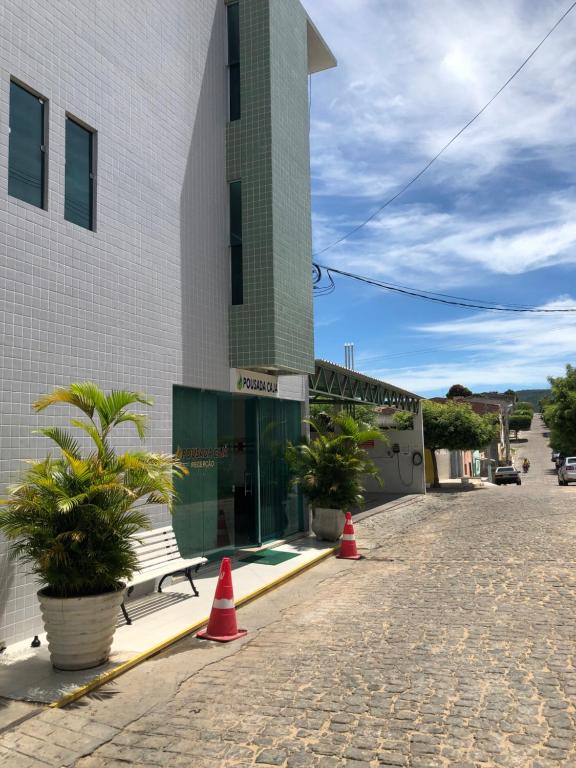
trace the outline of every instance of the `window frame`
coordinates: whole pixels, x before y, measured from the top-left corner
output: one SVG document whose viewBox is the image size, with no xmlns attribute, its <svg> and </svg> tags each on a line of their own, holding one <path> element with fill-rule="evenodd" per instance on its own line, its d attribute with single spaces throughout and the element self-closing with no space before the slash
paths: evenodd
<svg viewBox="0 0 576 768">
<path fill-rule="evenodd" d="M 65 129 L 64 174 L 64 219 L 70 224 L 81 228 L 91 232 L 96 232 L 97 228 L 97 168 L 98 146 L 98 131 L 73 113 L 65 111 Z M 75 124 L 86 131 L 90 134 L 90 166 L 89 176 L 91 184 L 90 191 L 90 226 L 86 227 L 71 220 L 66 218 L 65 212 L 66 204 L 66 165 L 67 161 L 66 150 L 66 128 L 68 119 Z"/>
<path fill-rule="evenodd" d="M 49 117 L 50 103 L 48 98 L 16 76 L 11 75 L 9 79 L 9 107 L 8 122 L 9 130 L 7 162 L 7 186 L 8 196 L 36 210 L 48 211 L 49 203 Z M 12 130 L 11 122 L 12 120 L 12 109 L 10 92 L 12 84 L 20 88 L 39 100 L 42 104 L 42 142 L 41 146 L 42 158 L 41 191 L 41 205 L 37 205 L 12 194 L 9 192 L 10 174 L 10 138 Z"/>
</svg>

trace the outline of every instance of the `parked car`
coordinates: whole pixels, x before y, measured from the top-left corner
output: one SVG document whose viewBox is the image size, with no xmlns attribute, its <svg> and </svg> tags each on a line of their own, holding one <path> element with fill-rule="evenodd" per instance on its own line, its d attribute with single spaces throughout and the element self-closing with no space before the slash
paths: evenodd
<svg viewBox="0 0 576 768">
<path fill-rule="evenodd" d="M 565 458 L 564 462 L 558 471 L 558 483 L 565 486 L 572 482 L 576 482 L 576 456 L 570 456 Z"/>
<path fill-rule="evenodd" d="M 513 466 L 503 466 L 496 469 L 494 478 L 494 482 L 496 485 L 509 484 L 514 484 L 521 485 L 521 478 L 517 469 Z"/>
<path fill-rule="evenodd" d="M 554 464 L 556 461 L 556 460 L 559 456 L 560 455 L 559 452 L 553 451 L 551 455 L 551 460 Z"/>
</svg>

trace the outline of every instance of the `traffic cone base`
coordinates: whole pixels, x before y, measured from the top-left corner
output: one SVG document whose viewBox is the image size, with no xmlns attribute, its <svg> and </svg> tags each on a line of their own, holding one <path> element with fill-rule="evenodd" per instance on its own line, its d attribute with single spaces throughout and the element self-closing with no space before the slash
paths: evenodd
<svg viewBox="0 0 576 768">
<path fill-rule="evenodd" d="M 227 635 L 217 636 L 209 634 L 207 628 L 200 631 L 195 635 L 199 639 L 203 639 L 226 643 L 247 635 L 248 630 L 242 629 L 238 629 L 236 633 L 232 635 Z"/>
<path fill-rule="evenodd" d="M 234 602 L 231 571 L 231 559 L 225 556 L 222 560 L 209 622 L 207 627 L 196 634 L 196 638 L 224 642 L 229 642 L 244 636 L 248 633 L 246 629 L 238 629 L 236 621 L 236 612 Z"/>
<path fill-rule="evenodd" d="M 355 536 L 352 521 L 352 516 L 350 512 L 346 512 L 346 519 L 342 536 L 342 541 L 339 553 L 336 557 L 340 559 L 357 560 L 362 559 L 362 557 L 357 551 Z"/>
</svg>

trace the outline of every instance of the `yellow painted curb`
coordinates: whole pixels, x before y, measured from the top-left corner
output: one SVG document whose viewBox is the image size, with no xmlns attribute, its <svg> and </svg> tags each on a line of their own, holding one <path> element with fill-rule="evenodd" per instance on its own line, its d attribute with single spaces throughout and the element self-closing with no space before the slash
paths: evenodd
<svg viewBox="0 0 576 768">
<path fill-rule="evenodd" d="M 98 676 L 85 685 L 80 687 L 48 705 L 49 708 L 62 708 L 94 690 L 116 678 L 190 634 L 198 630 L 208 623 L 209 617 L 205 618 L 147 650 L 112 669 Z M 239 607 L 248 603 L 279 586 L 292 578 L 317 564 L 335 553 L 339 547 L 334 547 L 323 552 L 317 557 L 292 570 L 275 580 L 237 600 L 235 604 Z"/>
</svg>

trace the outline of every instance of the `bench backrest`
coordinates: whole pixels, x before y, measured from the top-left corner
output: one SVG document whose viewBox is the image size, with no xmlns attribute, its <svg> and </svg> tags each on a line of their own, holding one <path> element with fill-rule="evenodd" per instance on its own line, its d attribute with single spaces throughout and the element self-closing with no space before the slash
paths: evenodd
<svg viewBox="0 0 576 768">
<path fill-rule="evenodd" d="M 137 535 L 137 540 L 134 544 L 134 549 L 138 558 L 141 573 L 158 567 L 173 560 L 178 560 L 182 558 L 177 543 L 175 534 L 171 525 L 149 531 L 142 532 Z"/>
</svg>

